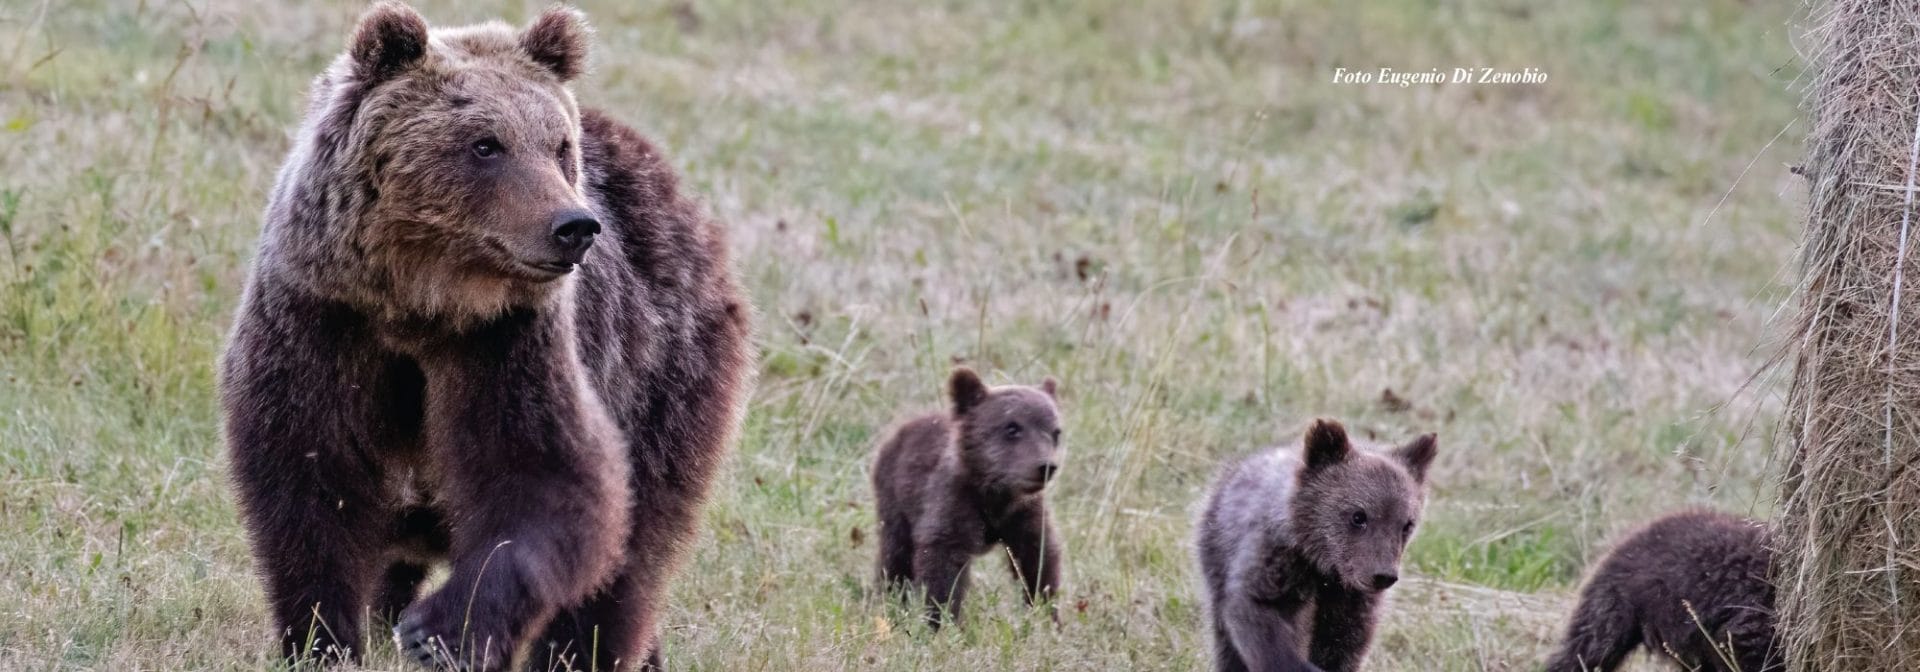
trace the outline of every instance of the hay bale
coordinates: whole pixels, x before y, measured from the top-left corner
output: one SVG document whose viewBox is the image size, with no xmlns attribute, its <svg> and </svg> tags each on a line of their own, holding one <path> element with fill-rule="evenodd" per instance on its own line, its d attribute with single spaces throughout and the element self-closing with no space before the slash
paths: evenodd
<svg viewBox="0 0 1920 672">
<path fill-rule="evenodd" d="M 1920 156 L 1920 4 L 1912 0 L 1836 0 L 1815 11 L 1809 39 L 1814 77 L 1807 104 L 1811 125 L 1802 172 L 1811 183 L 1792 356 L 1794 367 L 1786 414 L 1781 496 L 1776 520 L 1778 607 L 1790 670 L 1920 670 L 1920 291 L 1920 259 L 1909 259 L 1920 245 L 1920 218 L 1913 193 Z"/>
</svg>

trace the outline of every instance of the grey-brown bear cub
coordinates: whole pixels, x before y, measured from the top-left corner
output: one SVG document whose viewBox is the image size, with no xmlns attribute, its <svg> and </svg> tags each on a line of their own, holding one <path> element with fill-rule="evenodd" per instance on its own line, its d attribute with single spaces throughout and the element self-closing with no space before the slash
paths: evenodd
<svg viewBox="0 0 1920 672">
<path fill-rule="evenodd" d="M 1585 586 L 1567 629 L 1566 640 L 1546 666 L 1550 672 L 1606 672 L 1617 669 L 1636 648 L 1643 647 L 1676 661 L 1691 671 L 1766 672 L 1786 669 L 1775 635 L 1774 588 L 1768 578 L 1771 556 L 1766 529 L 1757 522 L 1717 512 L 1696 510 L 1667 515 L 1633 532 L 1604 558 Z"/>
<path fill-rule="evenodd" d="M 1004 543 L 1016 576 L 1023 581 L 1028 605 L 1051 598 L 1058 589 L 1061 563 L 1058 537 L 1049 517 L 1043 492 L 1057 471 L 1062 455 L 1054 379 L 1048 378 L 1039 386 L 986 386 L 973 371 L 960 367 L 950 376 L 951 413 L 927 414 L 904 423 L 879 446 L 873 463 L 872 476 L 879 522 L 878 576 L 888 589 L 917 588 L 925 590 L 930 625 L 938 628 L 943 612 L 957 620 L 967 587 L 968 568 L 973 559 Z"/>
<path fill-rule="evenodd" d="M 1369 645 L 1382 592 L 1396 583 L 1401 555 L 1415 528 L 1424 503 L 1426 473 L 1438 450 L 1435 436 L 1429 433 L 1388 451 L 1354 447 L 1341 423 L 1320 419 L 1306 433 L 1302 445 L 1277 448 L 1254 455 L 1227 468 L 1213 487 L 1199 522 L 1196 544 L 1212 625 L 1217 671 L 1346 671 L 1358 669 Z"/>
</svg>

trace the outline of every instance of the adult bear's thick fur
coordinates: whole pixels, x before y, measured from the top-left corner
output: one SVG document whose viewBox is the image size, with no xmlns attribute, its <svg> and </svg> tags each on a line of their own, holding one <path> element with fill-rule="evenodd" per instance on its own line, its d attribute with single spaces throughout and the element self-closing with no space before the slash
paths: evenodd
<svg viewBox="0 0 1920 672">
<path fill-rule="evenodd" d="M 676 175 L 649 142 L 604 114 L 578 109 L 566 84 L 584 71 L 589 32 L 578 12 L 556 7 L 522 31 L 499 23 L 434 31 L 405 5 L 384 2 L 367 12 L 344 53 L 315 81 L 305 121 L 271 195 L 259 249 L 220 368 L 231 474 L 285 656 L 351 659 L 364 648 L 363 616 L 371 610 L 397 617 L 396 637 L 407 652 L 429 665 L 498 670 L 527 650 L 538 668 L 638 669 L 655 644 L 668 581 L 687 553 L 713 476 L 734 438 L 749 383 L 749 307 L 731 280 L 725 232 L 679 191 Z M 440 591 L 414 599 L 429 563 L 445 560 L 452 572 Z"/>
</svg>

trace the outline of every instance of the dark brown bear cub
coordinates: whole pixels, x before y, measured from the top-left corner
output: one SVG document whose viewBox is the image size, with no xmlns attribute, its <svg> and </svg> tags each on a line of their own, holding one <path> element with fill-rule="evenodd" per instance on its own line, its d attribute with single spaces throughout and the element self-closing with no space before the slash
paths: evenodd
<svg viewBox="0 0 1920 672">
<path fill-rule="evenodd" d="M 1713 672 L 1766 672 L 1786 669 L 1775 635 L 1774 590 L 1769 578 L 1771 555 L 1766 528 L 1756 522 L 1712 511 L 1688 511 L 1662 517 L 1629 535 L 1603 559 L 1586 584 L 1567 629 L 1566 640 L 1547 665 L 1549 672 L 1609 672 L 1618 668 L 1640 646 L 1677 662 L 1686 669 Z"/>
<path fill-rule="evenodd" d="M 1307 432 L 1301 446 L 1272 449 L 1228 466 L 1210 493 L 1198 525 L 1196 545 L 1212 626 L 1217 671 L 1289 672 L 1358 670 L 1369 646 L 1382 593 L 1397 582 L 1401 555 L 1416 527 L 1423 506 L 1427 471 L 1437 452 L 1436 438 L 1430 433 L 1389 451 L 1372 451 L 1353 446 L 1340 423 L 1320 419 Z"/>
<path fill-rule="evenodd" d="M 536 669 L 636 670 L 654 649 L 668 584 L 692 543 L 713 474 L 735 434 L 748 384 L 748 309 L 730 277 L 724 231 L 679 191 L 674 172 L 645 138 L 603 114 L 578 108 L 567 84 L 584 71 L 589 36 L 580 14 L 560 7 L 547 12 L 522 31 L 500 23 L 432 30 L 412 8 L 385 2 L 367 12 L 341 56 L 314 82 L 305 120 L 272 191 L 259 248 L 221 365 L 221 392 L 232 477 L 284 656 L 351 660 L 366 648 L 365 613 L 397 614 L 395 635 L 404 652 L 431 666 L 497 671 L 530 654 Z M 418 596 L 430 562 L 451 565 L 443 588 Z"/>
<path fill-rule="evenodd" d="M 878 578 L 889 589 L 917 588 L 925 591 L 929 623 L 938 628 L 943 614 L 957 620 L 967 588 L 969 563 L 975 558 L 1004 543 L 1030 605 L 1051 598 L 1059 588 L 1060 546 L 1042 492 L 1056 474 L 1061 456 L 1059 419 L 1055 399 L 1055 382 L 1050 377 L 1038 387 L 1014 386 L 987 387 L 973 371 L 962 367 L 953 372 L 949 384 L 953 407 L 950 414 L 928 414 L 905 423 L 879 446 L 871 471 L 879 520 Z"/>
</svg>

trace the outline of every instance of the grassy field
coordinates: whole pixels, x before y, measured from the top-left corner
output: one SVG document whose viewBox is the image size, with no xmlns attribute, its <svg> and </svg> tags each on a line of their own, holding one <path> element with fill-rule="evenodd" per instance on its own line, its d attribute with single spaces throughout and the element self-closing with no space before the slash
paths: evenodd
<svg viewBox="0 0 1920 672">
<path fill-rule="evenodd" d="M 1768 326 L 1790 283 L 1801 188 L 1786 166 L 1798 157 L 1793 7 L 1747 1 L 1542 3 L 1514 0 L 917 2 L 901 0 L 644 3 L 585 2 L 599 29 L 595 68 L 579 95 L 654 135 L 734 235 L 738 270 L 759 308 L 760 384 L 739 445 L 670 613 L 669 662 L 691 670 L 1191 670 L 1206 660 L 1189 545 L 1191 507 L 1222 459 L 1294 437 L 1313 416 L 1333 416 L 1385 441 L 1436 430 L 1442 447 L 1426 522 L 1368 666 L 1376 670 L 1529 670 L 1541 663 L 1586 565 L 1614 534 L 1658 512 L 1696 503 L 1767 515 L 1779 387 L 1765 375 Z M 225 480 L 211 370 L 258 231 L 259 214 L 310 80 L 343 44 L 359 2 L 0 0 L 0 670 L 242 670 L 268 667 L 269 627 Z M 1063 627 L 1025 611 L 998 562 L 980 562 L 969 627 L 929 635 L 866 590 L 874 542 L 864 463 L 876 432 L 897 416 L 937 405 L 945 372 L 963 360 L 1000 382 L 1061 378 L 1070 459 L 1053 496 L 1068 551 Z M 1485 67 L 1545 70 L 1545 85 L 1388 87 L 1330 83 L 1334 69 Z M 438 24 L 530 17 L 536 3 L 430 1 L 421 10 Z M 390 645 L 376 643 L 369 668 L 400 668 Z"/>
</svg>

